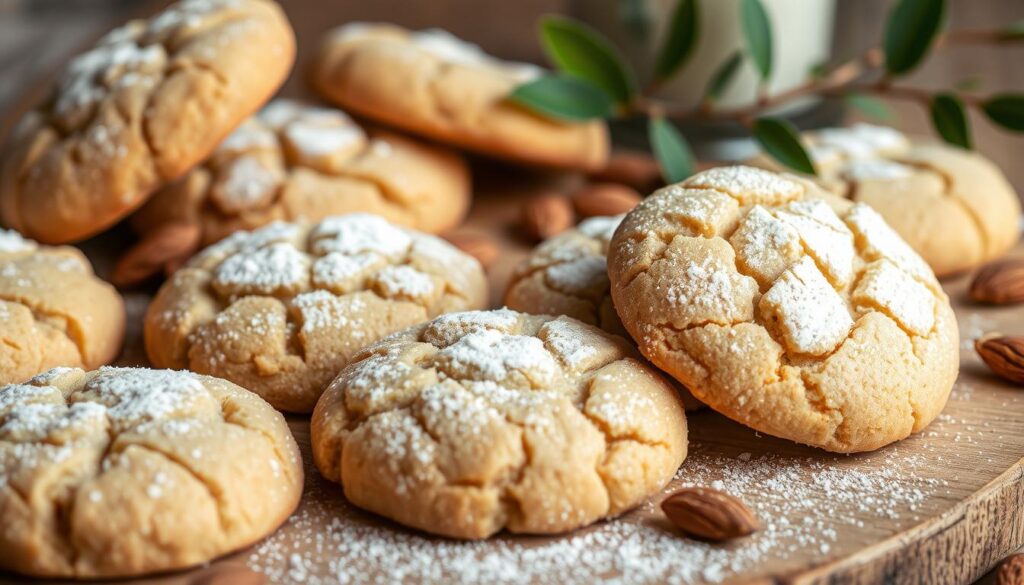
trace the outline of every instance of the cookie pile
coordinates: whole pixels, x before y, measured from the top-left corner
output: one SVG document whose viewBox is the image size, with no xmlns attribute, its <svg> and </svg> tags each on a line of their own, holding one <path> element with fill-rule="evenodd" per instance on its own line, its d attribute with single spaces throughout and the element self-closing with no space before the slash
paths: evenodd
<svg viewBox="0 0 1024 585">
<path fill-rule="evenodd" d="M 409 526 L 453 538 L 481 539 L 502 531 L 548 535 L 574 530 L 633 509 L 664 489 L 688 454 L 686 411 L 705 406 L 762 432 L 836 452 L 871 451 L 921 430 L 939 415 L 958 372 L 957 323 L 935 274 L 960 270 L 1005 251 L 1016 237 L 1017 198 L 996 169 L 977 156 L 907 143 L 896 131 L 865 127 L 821 132 L 809 139 L 825 178 L 815 180 L 747 166 L 713 168 L 644 198 L 591 186 L 570 203 L 584 222 L 545 241 L 513 272 L 502 309 L 488 309 L 488 280 L 479 261 L 436 235 L 460 224 L 472 199 L 469 166 L 458 148 L 527 165 L 608 173 L 608 134 L 604 124 L 547 121 L 506 101 L 511 89 L 541 73 L 536 66 L 501 61 L 441 31 L 411 32 L 391 25 L 347 24 L 325 38 L 310 71 L 313 90 L 341 109 L 272 97 L 292 68 L 296 41 L 282 10 L 270 0 L 183 0 L 148 20 L 130 22 L 66 65 L 49 98 L 24 117 L 0 156 L 0 238 L 0 484 L 0 568 L 44 577 L 122 577 L 192 567 L 248 545 L 274 532 L 299 504 L 304 479 L 299 450 L 281 410 L 310 421 L 313 463 L 353 504 Z M 141 240 L 118 264 L 125 285 L 168 273 L 144 318 L 144 343 L 152 369 L 114 368 L 127 321 L 121 297 L 69 243 L 97 234 L 126 218 Z M 583 193 L 601 191 L 607 202 L 591 206 Z M 981 183 L 989 204 L 966 194 Z M 626 214 L 591 217 L 609 205 Z"/>
</svg>

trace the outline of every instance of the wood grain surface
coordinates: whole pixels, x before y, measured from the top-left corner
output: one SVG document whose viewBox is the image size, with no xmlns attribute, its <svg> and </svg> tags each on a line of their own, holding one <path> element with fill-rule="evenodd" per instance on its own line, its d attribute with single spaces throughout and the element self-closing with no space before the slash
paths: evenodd
<svg viewBox="0 0 1024 585">
<path fill-rule="evenodd" d="M 614 578 L 636 583 L 656 565 L 669 572 L 651 581 L 666 580 L 785 583 L 969 583 L 982 577 L 1000 558 L 1024 544 L 1024 393 L 992 377 L 971 349 L 969 340 L 989 331 L 1024 332 L 1024 314 L 1019 307 L 997 308 L 974 306 L 964 299 L 967 276 L 943 282 L 954 303 L 964 342 L 959 379 L 944 414 L 922 434 L 871 454 L 837 456 L 758 434 L 706 410 L 691 416 L 691 454 L 673 485 L 720 483 L 756 509 L 767 529 L 743 542 L 719 547 L 688 541 L 673 534 L 650 504 L 618 520 L 563 537 L 531 538 L 502 535 L 482 546 L 527 564 L 531 556 L 507 552 L 528 550 L 542 556 L 576 537 L 611 543 L 628 527 L 651 549 L 594 552 L 643 564 L 643 570 L 624 562 L 614 571 L 589 575 L 585 559 L 566 558 L 563 574 L 557 569 L 533 579 L 538 582 L 595 581 Z M 307 463 L 306 497 L 298 514 L 267 542 L 196 570 L 132 582 L 168 584 L 331 582 L 339 567 L 351 577 L 391 582 L 403 558 L 413 566 L 423 560 L 394 549 L 375 563 L 355 560 L 351 548 L 323 547 L 325 535 L 349 535 L 353 526 L 388 546 L 418 546 L 459 555 L 463 545 L 418 535 L 347 506 L 337 486 L 324 482 L 310 465 L 307 421 L 300 417 L 288 418 Z M 567 3 L 549 0 L 504 3 L 484 19 L 477 2 L 456 0 L 433 2 L 322 3 L 300 0 L 284 3 L 297 28 L 304 56 L 321 30 L 349 18 L 398 20 L 412 26 L 445 25 L 504 55 L 525 58 L 537 56 L 531 37 L 523 32 L 541 11 L 567 9 Z M 477 197 L 469 221 L 460 230 L 487 234 L 499 242 L 503 253 L 491 270 L 492 304 L 499 307 L 509 272 L 530 247 L 517 230 L 519 201 L 538 190 L 571 186 L 579 178 L 557 175 L 537 175 L 476 160 Z M 943 65 L 929 64 L 914 78 L 924 84 L 939 85 L 984 72 L 996 90 L 1024 86 L 1020 49 L 971 49 Z M 7 103 L 6 121 L 19 109 L 17 97 L 38 87 L 24 80 L 45 74 L 60 58 L 47 54 L 44 70 L 32 70 L 6 53 L 0 42 L 0 103 Z M 976 120 L 979 149 L 1001 163 L 1019 190 L 1024 186 L 1024 166 L 1018 162 L 1023 142 Z M 1024 5 L 1017 0 L 953 3 L 953 20 L 973 27 L 1021 18 Z M 126 292 L 132 328 L 120 364 L 145 365 L 140 321 L 152 290 Z M 103 275 L 132 236 L 121 227 L 82 245 Z M 844 36 L 876 25 L 883 2 L 874 0 L 846 10 Z M 54 42 L 64 53 L 103 29 L 93 19 L 67 29 L 75 31 Z M 919 133 L 927 128 L 927 118 L 913 106 L 897 105 L 903 129 Z M 298 72 L 285 93 L 304 94 Z M 19 52 L 43 44 L 19 35 Z M 437 582 L 458 582 L 460 575 L 451 571 Z M 0 584 L 25 582 L 13 576 L 0 576 Z M 17 28 L 0 18 L 0 31 Z M 1024 257 L 1024 246 L 1013 252 Z"/>
</svg>

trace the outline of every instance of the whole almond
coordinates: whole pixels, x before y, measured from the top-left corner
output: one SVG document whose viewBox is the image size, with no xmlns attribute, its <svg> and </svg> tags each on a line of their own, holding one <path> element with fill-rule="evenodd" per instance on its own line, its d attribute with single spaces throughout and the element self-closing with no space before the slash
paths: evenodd
<svg viewBox="0 0 1024 585">
<path fill-rule="evenodd" d="M 688 536 L 703 540 L 718 542 L 747 536 L 761 528 L 758 519 L 738 498 L 717 490 L 701 487 L 681 489 L 672 494 L 662 502 L 661 507 L 668 519 Z"/>
<path fill-rule="evenodd" d="M 1006 336 L 998 334 L 988 334 L 976 340 L 975 349 L 981 358 L 995 374 L 1010 381 L 1020 384 L 1024 384 L 1024 337 L 1016 336 Z"/>
<path fill-rule="evenodd" d="M 187 257 L 199 249 L 201 235 L 199 225 L 192 223 L 174 222 L 159 226 L 122 255 L 113 269 L 111 280 L 116 286 L 125 287 L 136 285 L 163 271 L 168 263 Z"/>
<path fill-rule="evenodd" d="M 1024 554 L 1018 553 L 1007 557 L 1001 562 L 997 572 L 995 581 L 996 585 L 1024 585 Z"/>
<path fill-rule="evenodd" d="M 623 152 L 619 151 L 612 154 L 607 165 L 602 169 L 589 175 L 594 179 L 598 181 L 617 183 L 626 185 L 642 193 L 649 193 L 664 184 L 659 164 L 650 154 L 641 152 Z"/>
<path fill-rule="evenodd" d="M 1012 259 L 989 264 L 982 268 L 976 275 L 969 288 L 969 295 L 975 302 L 994 304 L 1007 304 L 1024 302 L 1024 259 Z"/>
<path fill-rule="evenodd" d="M 500 254 L 500 250 L 497 244 L 489 237 L 483 234 L 462 232 L 445 235 L 445 239 L 456 247 L 478 260 L 485 269 L 489 267 Z"/>
<path fill-rule="evenodd" d="M 535 196 L 525 201 L 522 210 L 522 219 L 523 227 L 528 236 L 536 240 L 543 240 L 558 234 L 570 228 L 574 222 L 574 213 L 569 199 L 559 194 L 552 193 Z"/>
<path fill-rule="evenodd" d="M 612 216 L 622 214 L 631 210 L 640 202 L 642 198 L 639 192 L 632 188 L 624 185 L 612 183 L 592 183 L 581 188 L 572 195 L 572 204 L 577 215 L 582 218 L 587 218 L 597 216 Z"/>
</svg>

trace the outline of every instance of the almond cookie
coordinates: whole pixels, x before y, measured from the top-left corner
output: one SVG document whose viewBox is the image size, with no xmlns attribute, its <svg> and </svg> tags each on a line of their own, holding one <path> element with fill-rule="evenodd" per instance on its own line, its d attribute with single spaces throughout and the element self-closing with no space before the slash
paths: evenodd
<svg viewBox="0 0 1024 585">
<path fill-rule="evenodd" d="M 381 217 L 361 213 L 330 217 L 317 224 L 276 222 L 254 232 L 238 232 L 199 253 L 163 285 L 149 308 L 144 326 L 147 354 L 154 365 L 224 377 L 254 391 L 279 409 L 296 412 L 311 412 L 324 388 L 359 350 L 389 334 L 441 314 L 486 306 L 487 283 L 480 263 L 439 238 L 390 224 Z"/>
<path fill-rule="evenodd" d="M 598 327 L 607 332 L 629 338 L 628 334 L 615 311 L 612 300 L 607 270 L 606 256 L 609 243 L 624 215 L 590 217 L 574 228 L 543 242 L 525 259 L 514 270 L 505 295 L 506 306 L 511 309 L 532 314 L 565 315 Z M 680 395 L 688 411 L 699 409 L 702 405 L 684 389 L 680 388 Z"/>
<path fill-rule="evenodd" d="M 507 97 L 514 88 L 541 75 L 542 70 L 532 65 L 502 61 L 485 54 L 477 47 L 440 30 L 414 32 L 386 24 L 349 23 L 330 33 L 323 42 L 311 72 L 312 85 L 322 96 L 348 110 L 396 127 L 477 152 L 527 164 L 578 169 L 600 169 L 607 162 L 609 147 L 607 128 L 603 122 L 567 123 L 540 117 L 508 101 Z"/>
<path fill-rule="evenodd" d="M 608 259 L 612 294 L 618 314 L 646 358 L 687 386 L 699 400 L 736 421 L 766 433 L 837 452 L 870 451 L 921 430 L 941 412 L 958 372 L 958 332 L 952 307 L 928 266 L 869 205 L 826 196 L 807 182 L 752 167 L 723 167 L 699 173 L 682 183 L 661 189 L 627 215 L 610 244 Z"/>
<path fill-rule="evenodd" d="M 687 424 L 677 393 L 656 371 L 635 358 L 634 348 L 626 340 L 567 317 L 535 316 L 504 310 L 449 314 L 398 333 L 365 350 L 329 385 L 312 416 L 311 439 L 316 466 L 327 479 L 342 484 L 346 498 L 356 505 L 421 530 L 455 538 L 482 539 L 501 531 L 542 534 L 566 532 L 630 510 L 664 487 L 687 456 Z"/>
<path fill-rule="evenodd" d="M 76 248 L 40 246 L 12 231 L 0 229 L 0 384 L 23 381 L 54 366 L 70 366 L 92 368 L 114 361 L 120 351 L 125 329 L 125 308 L 121 297 L 112 286 L 96 277 L 88 260 Z"/>
<path fill-rule="evenodd" d="M 5 522 L 0 534 L 0 568 L 38 577 L 111 578 L 174 570 L 200 564 L 251 544 L 273 532 L 297 507 L 304 483 L 299 451 L 283 417 L 256 395 L 227 381 L 185 372 L 124 368 L 103 368 L 93 372 L 58 367 L 25 383 L 0 387 L 0 514 Z"/>
<path fill-rule="evenodd" d="M 204 243 L 211 244 L 238 230 L 258 228 L 274 221 L 317 221 L 328 216 L 361 211 L 380 215 L 395 223 L 432 233 L 444 232 L 458 225 L 468 209 L 470 198 L 470 176 L 464 158 L 452 151 L 381 130 L 365 130 L 340 110 L 317 107 L 279 98 L 232 133 L 206 162 L 179 181 L 158 191 L 132 218 L 132 225 L 141 234 L 152 233 L 158 226 L 177 221 L 200 224 Z"/>
<path fill-rule="evenodd" d="M 288 22 L 276 3 L 266 0 L 182 0 L 148 20 L 135 20 L 103 37 L 93 49 L 74 58 L 59 75 L 50 97 L 21 120 L 0 157 L 0 221 L 45 244 L 80 240 L 106 229 L 140 205 L 158 186 L 177 178 L 208 155 L 230 132 L 267 100 L 289 73 L 294 57 L 294 38 Z"/>
<path fill-rule="evenodd" d="M 1019 236 L 1020 203 L 1016 193 L 999 168 L 980 154 L 947 145 L 913 143 L 901 133 L 891 128 L 859 124 L 849 128 L 833 128 L 805 134 L 809 152 L 819 171 L 821 184 L 838 195 L 870 205 L 915 249 L 940 277 L 968 270 L 1000 256 L 1013 247 Z M 762 157 L 758 165 L 778 168 L 774 163 Z"/>
</svg>

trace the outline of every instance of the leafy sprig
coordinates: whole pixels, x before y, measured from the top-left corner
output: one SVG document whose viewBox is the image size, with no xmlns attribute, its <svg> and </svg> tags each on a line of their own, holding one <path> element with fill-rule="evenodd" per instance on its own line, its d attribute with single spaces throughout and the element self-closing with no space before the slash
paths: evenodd
<svg viewBox="0 0 1024 585">
<path fill-rule="evenodd" d="M 894 114 L 880 98 L 915 101 L 929 110 L 935 131 L 948 143 L 968 149 L 972 144 L 969 109 L 977 109 L 996 125 L 1013 132 L 1024 132 L 1024 94 L 1010 93 L 982 97 L 972 93 L 980 85 L 977 80 L 963 81 L 943 91 L 934 92 L 902 84 L 900 80 L 918 68 L 936 49 L 948 45 L 979 43 L 997 44 L 1024 41 L 1024 20 L 999 29 L 945 31 L 947 0 L 898 0 L 887 17 L 880 45 L 849 61 L 816 66 L 802 85 L 773 95 L 768 91 L 774 66 L 773 38 L 770 14 L 760 0 L 741 0 L 739 6 L 744 46 L 717 65 L 699 105 L 694 107 L 663 103 L 653 96 L 661 86 L 683 71 L 693 56 L 702 32 L 699 0 L 677 0 L 650 79 L 642 88 L 635 74 L 612 43 L 594 29 L 566 17 L 545 17 L 540 24 L 541 43 L 556 71 L 519 86 L 511 94 L 509 99 L 545 117 L 574 121 L 647 116 L 649 141 L 666 180 L 678 181 L 693 173 L 695 164 L 691 148 L 674 122 L 696 119 L 731 121 L 744 125 L 768 154 L 789 168 L 814 175 L 814 165 L 792 123 L 766 114 L 770 109 L 808 95 L 844 98 L 845 103 L 867 117 L 889 122 Z M 719 102 L 746 61 L 750 62 L 761 79 L 753 105 L 735 108 L 718 108 Z"/>
</svg>

